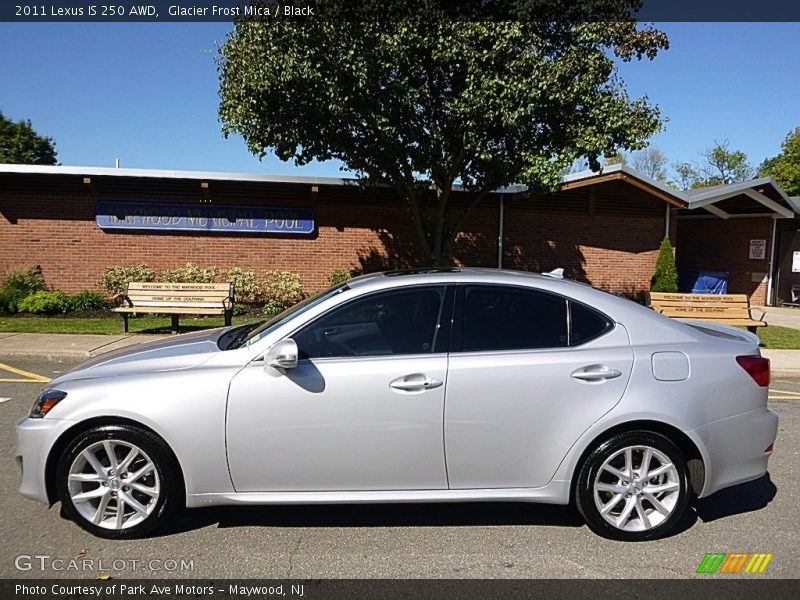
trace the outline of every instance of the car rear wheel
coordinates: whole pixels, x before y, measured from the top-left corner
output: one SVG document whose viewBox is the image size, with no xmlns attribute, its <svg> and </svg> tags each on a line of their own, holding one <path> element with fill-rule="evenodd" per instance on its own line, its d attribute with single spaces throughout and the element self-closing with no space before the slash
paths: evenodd
<svg viewBox="0 0 800 600">
<path fill-rule="evenodd" d="M 129 425 L 108 425 L 94 428 L 82 433 L 68 446 L 59 463 L 57 473 L 58 494 L 66 515 L 87 531 L 101 537 L 115 539 L 135 538 L 147 533 L 163 522 L 176 506 L 181 492 L 179 471 L 173 455 L 163 440 L 147 430 Z"/>
<path fill-rule="evenodd" d="M 655 539 L 669 534 L 681 520 L 687 508 L 689 499 L 689 482 L 686 461 L 678 447 L 663 435 L 645 431 L 636 431 L 618 434 L 602 443 L 587 457 L 580 470 L 576 486 L 576 506 L 591 529 L 604 537 L 626 541 L 641 541 Z"/>
</svg>

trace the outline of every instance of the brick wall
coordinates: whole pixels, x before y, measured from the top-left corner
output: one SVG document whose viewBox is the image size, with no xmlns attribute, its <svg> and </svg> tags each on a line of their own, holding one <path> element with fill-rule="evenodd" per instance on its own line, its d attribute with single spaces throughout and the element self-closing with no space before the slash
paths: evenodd
<svg viewBox="0 0 800 600">
<path fill-rule="evenodd" d="M 664 215 L 644 215 L 576 214 L 530 210 L 521 205 L 506 212 L 504 267 L 536 271 L 546 271 L 562 267 L 568 277 L 589 283 L 596 287 L 638 299 L 649 287 L 660 243 L 664 236 Z"/>
<path fill-rule="evenodd" d="M 388 191 L 320 186 L 318 193 L 310 193 L 310 186 L 211 184 L 211 190 L 200 190 L 199 182 L 95 182 L 89 187 L 79 180 L 60 187 L 34 180 L 0 187 L 0 271 L 39 264 L 50 286 L 70 292 L 95 287 L 104 267 L 145 263 L 156 269 L 172 268 L 190 261 L 200 265 L 237 266 L 255 271 L 276 268 L 299 272 L 307 292 L 323 288 L 332 270 L 353 267 L 367 272 L 426 264 L 419 252 L 410 218 L 404 207 Z M 664 229 L 664 203 L 611 187 L 590 202 L 587 190 L 553 196 L 538 202 L 530 199 L 506 200 L 504 267 L 536 271 L 564 267 L 570 276 L 616 292 L 637 295 L 647 289 Z M 252 205 L 311 206 L 315 211 L 317 230 L 313 236 L 268 236 L 247 234 L 100 230 L 95 223 L 95 204 L 98 200 L 182 202 L 196 202 L 205 195 L 218 204 Z M 457 264 L 493 267 L 497 265 L 498 199 L 495 195 L 478 207 L 454 245 Z"/>
<path fill-rule="evenodd" d="M 689 218 L 681 219 L 678 227 L 680 239 L 676 256 L 677 265 L 681 269 L 721 270 L 730 272 L 728 287 L 729 293 L 744 293 L 749 296 L 753 305 L 766 305 L 766 278 L 769 268 L 769 254 L 772 230 L 772 219 L 768 217 L 754 217 L 752 218 L 733 218 L 725 220 L 716 218 Z M 765 239 L 767 245 L 764 259 L 749 259 L 749 244 L 751 239 Z M 753 281 L 754 272 L 759 281 Z M 763 279 L 758 275 L 763 273 Z"/>
</svg>

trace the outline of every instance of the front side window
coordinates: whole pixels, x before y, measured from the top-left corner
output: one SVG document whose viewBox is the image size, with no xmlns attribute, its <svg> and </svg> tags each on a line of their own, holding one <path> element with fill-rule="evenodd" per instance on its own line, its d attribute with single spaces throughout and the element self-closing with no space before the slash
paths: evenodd
<svg viewBox="0 0 800 600">
<path fill-rule="evenodd" d="M 463 326 L 462 351 L 510 350 L 566 347 L 568 343 L 567 316 L 567 301 L 563 298 L 546 293 L 528 289 L 499 286 L 465 286 L 463 301 Z"/>
<path fill-rule="evenodd" d="M 392 290 L 373 294 L 352 301 L 327 313 L 304 328 L 292 337 L 298 345 L 301 358 L 408 355 L 430 353 L 434 351 L 444 297 L 444 286 Z"/>
</svg>

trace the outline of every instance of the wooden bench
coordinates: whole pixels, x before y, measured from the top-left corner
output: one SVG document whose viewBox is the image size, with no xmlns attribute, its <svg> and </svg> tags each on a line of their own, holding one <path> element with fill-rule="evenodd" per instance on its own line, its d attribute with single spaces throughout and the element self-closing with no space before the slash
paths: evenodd
<svg viewBox="0 0 800 600">
<path fill-rule="evenodd" d="M 750 307 L 747 295 L 743 294 L 729 294 L 725 295 L 705 294 L 665 293 L 649 292 L 647 296 L 647 302 L 649 306 L 660 313 L 670 317 L 702 320 L 721 323 L 733 326 L 745 327 L 750 331 L 755 333 L 757 327 L 768 326 L 764 319 L 764 312 L 757 318 L 752 317 L 754 309 Z"/>
<path fill-rule="evenodd" d="M 116 296 L 124 303 L 113 310 L 122 316 L 122 332 L 128 332 L 128 318 L 130 314 L 154 313 L 171 315 L 172 321 L 172 332 L 177 334 L 179 325 L 179 316 L 183 314 L 212 315 L 224 315 L 226 326 L 231 324 L 232 311 L 234 298 L 234 284 L 198 283 L 176 283 L 130 282 L 125 285 L 125 292 Z"/>
</svg>

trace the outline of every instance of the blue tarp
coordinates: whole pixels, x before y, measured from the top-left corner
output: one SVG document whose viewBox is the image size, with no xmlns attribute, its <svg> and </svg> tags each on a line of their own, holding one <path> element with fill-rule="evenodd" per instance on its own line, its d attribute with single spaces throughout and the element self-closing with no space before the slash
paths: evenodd
<svg viewBox="0 0 800 600">
<path fill-rule="evenodd" d="M 730 273 L 726 271 L 684 270 L 679 270 L 679 281 L 678 283 L 679 291 L 689 293 L 722 294 L 728 294 L 728 280 Z"/>
</svg>

